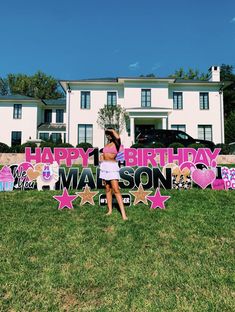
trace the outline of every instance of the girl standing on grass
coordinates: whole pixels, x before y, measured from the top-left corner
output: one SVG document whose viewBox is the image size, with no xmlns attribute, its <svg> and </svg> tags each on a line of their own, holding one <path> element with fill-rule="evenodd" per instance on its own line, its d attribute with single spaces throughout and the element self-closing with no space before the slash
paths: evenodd
<svg viewBox="0 0 235 312">
<path fill-rule="evenodd" d="M 108 208 L 108 212 L 107 215 L 110 215 L 112 212 L 112 193 L 114 193 L 116 198 L 119 205 L 123 220 L 127 220 L 127 219 L 121 193 L 120 192 L 118 181 L 120 179 L 118 162 L 116 160 L 117 153 L 118 153 L 121 146 L 121 140 L 117 132 L 113 129 L 105 129 L 105 134 L 108 140 L 108 142 L 103 149 L 103 159 L 100 166 L 100 173 L 99 177 L 104 181 L 106 192 L 106 196 Z"/>
</svg>

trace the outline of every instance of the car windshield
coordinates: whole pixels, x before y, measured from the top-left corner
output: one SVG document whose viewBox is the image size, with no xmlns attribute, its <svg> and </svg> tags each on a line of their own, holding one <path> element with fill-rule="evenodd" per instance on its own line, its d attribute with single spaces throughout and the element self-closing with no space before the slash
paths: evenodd
<svg viewBox="0 0 235 312">
<path fill-rule="evenodd" d="M 183 132 L 180 132 L 176 134 L 176 138 L 181 139 L 183 139 L 188 140 L 190 138 L 187 134 Z"/>
</svg>

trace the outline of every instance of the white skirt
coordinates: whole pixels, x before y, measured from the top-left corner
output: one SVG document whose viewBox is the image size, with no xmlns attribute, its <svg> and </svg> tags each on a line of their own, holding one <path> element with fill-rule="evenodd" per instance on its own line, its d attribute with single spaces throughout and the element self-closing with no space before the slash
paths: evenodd
<svg viewBox="0 0 235 312">
<path fill-rule="evenodd" d="M 111 180 L 118 179 L 119 181 L 120 177 L 119 172 L 120 169 L 117 162 L 115 161 L 103 161 L 100 166 L 100 171 L 99 178 L 106 180 Z"/>
</svg>

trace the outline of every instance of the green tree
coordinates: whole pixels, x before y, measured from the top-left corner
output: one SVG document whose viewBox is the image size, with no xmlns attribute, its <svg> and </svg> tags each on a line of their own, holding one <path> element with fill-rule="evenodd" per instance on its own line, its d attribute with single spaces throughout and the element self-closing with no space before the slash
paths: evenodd
<svg viewBox="0 0 235 312">
<path fill-rule="evenodd" d="M 231 85 L 224 89 L 223 96 L 224 94 L 224 109 L 225 119 L 227 119 L 232 112 L 235 111 L 235 75 L 233 72 L 233 66 L 231 65 L 222 64 L 221 67 L 221 73 L 220 71 L 221 77 L 221 81 L 231 81 L 232 83 Z"/>
<path fill-rule="evenodd" d="M 0 77 L 0 94 L 3 95 L 8 95 L 8 85 L 7 80 Z"/>
<path fill-rule="evenodd" d="M 151 73 L 146 75 L 141 74 L 140 77 L 144 77 L 155 78 L 156 77 L 155 74 Z"/>
<path fill-rule="evenodd" d="M 128 120 L 128 114 L 127 114 L 125 109 L 120 106 L 122 105 L 117 105 L 113 106 L 109 105 L 106 105 L 98 111 L 98 117 L 97 122 L 99 126 L 103 129 L 107 128 L 108 127 L 112 127 L 120 133 L 122 132 L 126 125 Z"/>
<path fill-rule="evenodd" d="M 51 76 L 49 76 L 40 71 L 32 76 L 28 76 L 24 74 L 9 74 L 7 78 L 8 86 L 9 84 L 9 89 L 11 94 L 19 94 L 28 96 L 40 99 L 56 99 L 64 96 L 64 94 L 59 91 L 59 85 L 56 79 Z"/>
<path fill-rule="evenodd" d="M 234 66 L 230 65 L 222 64 L 220 68 L 220 72 L 221 80 L 225 80 L 232 81 L 234 80 L 233 67 Z"/>
<path fill-rule="evenodd" d="M 182 67 L 175 71 L 176 72 L 168 77 L 173 78 L 174 78 L 195 80 L 208 80 L 209 75 L 208 74 L 200 73 L 199 70 L 190 68 L 189 67 L 188 71 L 184 71 L 184 70 Z"/>
<path fill-rule="evenodd" d="M 235 110 L 232 112 L 231 112 L 225 122 L 225 142 L 228 143 L 235 142 Z"/>
</svg>

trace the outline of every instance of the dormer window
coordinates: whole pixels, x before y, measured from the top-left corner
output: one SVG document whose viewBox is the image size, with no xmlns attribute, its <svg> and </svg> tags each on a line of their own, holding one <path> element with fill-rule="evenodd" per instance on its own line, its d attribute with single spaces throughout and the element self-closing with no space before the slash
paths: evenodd
<svg viewBox="0 0 235 312">
<path fill-rule="evenodd" d="M 115 92 L 107 92 L 107 105 L 110 106 L 116 106 L 117 104 L 117 93 Z"/>
<path fill-rule="evenodd" d="M 208 110 L 209 108 L 209 96 L 208 92 L 201 92 L 200 95 L 200 109 L 203 110 Z"/>
<path fill-rule="evenodd" d="M 183 97 L 182 92 L 173 92 L 173 109 L 175 110 L 179 110 L 183 109 Z"/>
<path fill-rule="evenodd" d="M 13 119 L 21 119 L 22 117 L 22 104 L 14 104 L 13 115 Z"/>
<path fill-rule="evenodd" d="M 151 89 L 142 89 L 141 92 L 141 107 L 151 107 Z"/>
<path fill-rule="evenodd" d="M 90 91 L 81 91 L 81 109 L 90 109 Z"/>
</svg>

